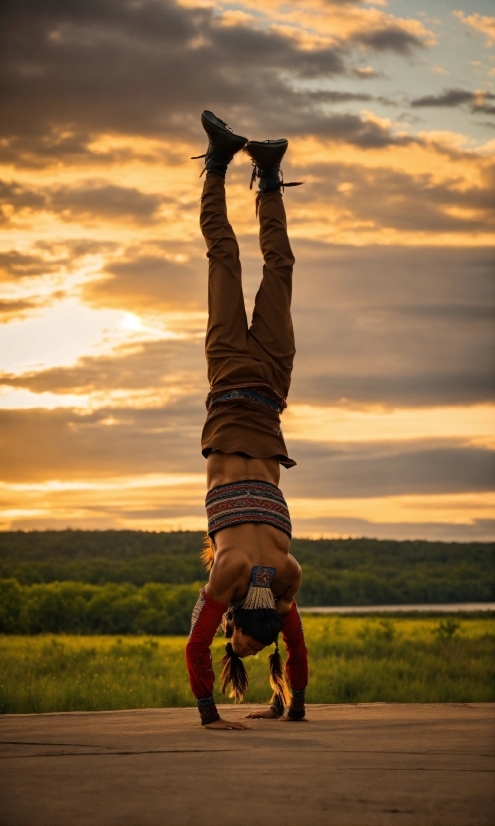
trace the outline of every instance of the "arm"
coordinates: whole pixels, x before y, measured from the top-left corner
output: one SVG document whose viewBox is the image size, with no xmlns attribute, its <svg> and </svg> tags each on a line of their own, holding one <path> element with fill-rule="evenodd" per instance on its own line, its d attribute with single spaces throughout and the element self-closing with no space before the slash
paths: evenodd
<svg viewBox="0 0 495 826">
<path fill-rule="evenodd" d="M 305 717 L 305 692 L 308 681 L 308 662 L 307 651 L 305 643 L 302 622 L 295 600 L 293 600 L 289 612 L 283 616 L 282 636 L 288 653 L 286 665 L 286 670 L 289 683 L 292 690 L 292 701 L 287 715 L 289 720 L 299 720 Z"/>
<path fill-rule="evenodd" d="M 292 582 L 286 590 L 276 601 L 277 612 L 284 616 L 289 613 L 292 607 L 295 596 L 299 590 L 302 579 L 302 571 L 298 563 L 296 563 L 297 566 L 296 573 Z"/>
<path fill-rule="evenodd" d="M 297 572 L 292 583 L 277 601 L 277 610 L 282 616 L 282 636 L 287 652 L 286 670 L 288 681 L 292 691 L 292 698 L 288 713 L 283 719 L 300 720 L 305 717 L 305 692 L 308 680 L 308 661 L 301 618 L 296 604 L 295 597 L 300 587 L 302 579 L 302 571 L 298 563 L 294 560 L 297 566 Z"/>
<path fill-rule="evenodd" d="M 290 610 L 283 618 L 282 635 L 287 651 L 287 661 L 285 666 L 290 686 L 292 690 L 292 700 L 288 715 L 294 720 L 304 717 L 304 700 L 308 678 L 308 657 L 301 617 L 294 599 Z M 291 716 L 291 712 L 298 712 L 298 715 Z"/>
<path fill-rule="evenodd" d="M 214 674 L 210 647 L 223 615 L 228 606 L 212 598 L 201 589 L 199 598 L 193 611 L 191 631 L 186 648 L 186 662 L 192 691 L 198 702 L 198 708 L 203 726 L 219 728 L 247 728 L 244 724 L 230 722 L 220 719 L 213 697 Z"/>
</svg>

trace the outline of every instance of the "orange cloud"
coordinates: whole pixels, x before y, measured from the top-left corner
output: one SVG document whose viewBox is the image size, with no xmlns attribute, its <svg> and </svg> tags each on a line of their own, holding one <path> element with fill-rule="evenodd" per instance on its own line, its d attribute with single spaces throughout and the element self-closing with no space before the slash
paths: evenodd
<svg viewBox="0 0 495 826">
<path fill-rule="evenodd" d="M 485 35 L 486 39 L 486 46 L 489 47 L 495 42 L 495 17 L 484 16 L 478 13 L 467 15 L 462 11 L 456 9 L 453 13 L 463 24 Z"/>
</svg>

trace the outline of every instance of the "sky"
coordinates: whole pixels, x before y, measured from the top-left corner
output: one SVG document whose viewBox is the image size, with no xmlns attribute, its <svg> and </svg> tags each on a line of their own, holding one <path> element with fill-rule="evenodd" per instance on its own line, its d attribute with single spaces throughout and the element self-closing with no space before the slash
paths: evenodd
<svg viewBox="0 0 495 826">
<path fill-rule="evenodd" d="M 297 353 L 288 410 L 283 415 L 284 436 L 297 467 L 282 471 L 281 486 L 291 510 L 295 535 L 468 541 L 494 539 L 494 367 L 495 16 L 489 0 L 305 0 L 301 3 L 272 0 L 43 0 L 6 0 L 0 13 L 2 114 L 0 125 L 0 530 L 128 528 L 146 530 L 204 529 L 205 462 L 199 450 L 205 398 L 206 257 L 198 224 L 201 162 L 189 159 L 207 148 L 199 114 L 208 108 L 249 139 L 289 138 L 284 179 L 306 181 L 284 195 L 295 257 L 293 308 Z M 248 312 L 262 273 L 248 157 L 239 153 L 227 176 L 229 215 L 240 241 Z"/>
</svg>

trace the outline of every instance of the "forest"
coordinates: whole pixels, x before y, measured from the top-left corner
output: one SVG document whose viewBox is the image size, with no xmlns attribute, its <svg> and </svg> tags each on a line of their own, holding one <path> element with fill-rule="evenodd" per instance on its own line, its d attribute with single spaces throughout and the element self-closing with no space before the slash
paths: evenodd
<svg viewBox="0 0 495 826">
<path fill-rule="evenodd" d="M 103 634 L 187 634 L 190 615 L 199 588 L 208 578 L 198 556 L 205 541 L 203 532 L 78 531 L 0 532 L 0 633 L 34 633 L 53 632 Z M 298 601 L 301 606 L 332 605 L 371 605 L 495 601 L 495 546 L 489 543 L 450 543 L 419 541 L 386 541 L 362 538 L 309 540 L 293 539 L 291 550 L 303 567 L 303 581 Z"/>
</svg>

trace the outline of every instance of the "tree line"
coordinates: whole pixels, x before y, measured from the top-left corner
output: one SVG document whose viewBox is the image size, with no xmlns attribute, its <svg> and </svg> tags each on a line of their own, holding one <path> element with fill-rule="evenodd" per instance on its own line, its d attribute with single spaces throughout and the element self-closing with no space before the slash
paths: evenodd
<svg viewBox="0 0 495 826">
<path fill-rule="evenodd" d="M 189 633 L 192 609 L 198 596 L 199 585 L 170 586 L 158 583 L 150 583 L 140 588 L 133 585 L 119 585 L 111 582 L 101 586 L 69 581 L 38 584 L 29 586 L 21 585 L 14 579 L 2 579 L 0 583 L 0 633 L 12 634 L 64 633 L 71 634 L 120 634 L 181 635 Z"/>
<path fill-rule="evenodd" d="M 0 571 L 3 612 L 0 616 L 0 630 L 9 633 L 33 633 L 44 632 L 182 634 L 188 631 L 191 611 L 200 585 L 208 579 L 198 556 L 205 541 L 203 532 L 77 531 L 0 532 Z M 303 582 L 297 601 L 303 606 L 328 605 L 356 605 L 495 601 L 495 546 L 490 543 L 449 543 L 418 541 L 400 542 L 359 538 L 343 540 L 294 539 L 291 550 L 303 567 Z"/>
</svg>

